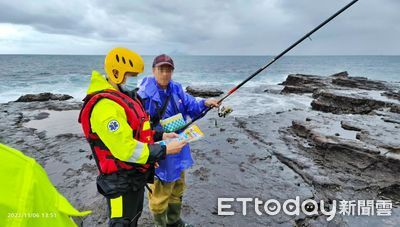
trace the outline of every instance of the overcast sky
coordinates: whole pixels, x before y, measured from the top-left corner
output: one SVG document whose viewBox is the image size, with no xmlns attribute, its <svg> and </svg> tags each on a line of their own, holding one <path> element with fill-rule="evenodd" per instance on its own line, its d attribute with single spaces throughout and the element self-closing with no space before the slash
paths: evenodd
<svg viewBox="0 0 400 227">
<path fill-rule="evenodd" d="M 104 55 L 111 47 L 124 46 L 143 54 L 153 55 L 161 53 L 203 55 L 276 55 L 349 2 L 350 0 L 239 0 L 234 1 L 222 0 L 181 1 L 171 0 L 167 1 L 139 0 L 114 1 L 96 0 L 42 0 L 38 1 L 0 0 L 0 54 L 97 54 Z M 365 54 L 382 55 L 400 55 L 400 0 L 361 0 L 312 36 L 312 41 L 307 40 L 289 53 L 295 55 L 361 55 Z"/>
</svg>

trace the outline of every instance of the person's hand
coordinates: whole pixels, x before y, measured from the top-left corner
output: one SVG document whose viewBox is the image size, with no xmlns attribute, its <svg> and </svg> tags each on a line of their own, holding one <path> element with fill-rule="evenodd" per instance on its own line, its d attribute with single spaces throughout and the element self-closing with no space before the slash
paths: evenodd
<svg viewBox="0 0 400 227">
<path fill-rule="evenodd" d="M 217 102 L 219 101 L 213 98 L 210 98 L 204 101 L 206 102 L 204 103 L 207 107 L 211 107 L 211 108 L 215 107 L 219 107 L 221 105 Z"/>
<path fill-rule="evenodd" d="M 173 133 L 163 133 L 162 140 L 173 139 L 173 138 L 177 138 L 180 136 L 176 133 L 172 132 Z"/>
<path fill-rule="evenodd" d="M 159 168 L 159 166 L 158 162 L 155 162 L 154 165 L 155 168 Z"/>
<path fill-rule="evenodd" d="M 187 141 L 179 141 L 175 140 L 171 142 L 166 145 L 166 151 L 167 155 L 174 154 L 176 154 L 180 152 L 183 147 L 187 144 Z"/>
</svg>

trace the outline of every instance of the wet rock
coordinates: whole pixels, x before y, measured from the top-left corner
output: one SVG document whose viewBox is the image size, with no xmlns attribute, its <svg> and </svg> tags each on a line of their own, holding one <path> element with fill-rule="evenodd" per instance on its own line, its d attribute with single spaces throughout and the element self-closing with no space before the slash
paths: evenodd
<svg viewBox="0 0 400 227">
<path fill-rule="evenodd" d="M 47 118 L 49 115 L 49 113 L 45 112 L 41 112 L 35 116 L 34 119 L 37 120 L 41 120 Z"/>
<path fill-rule="evenodd" d="M 351 122 L 345 121 L 341 121 L 341 126 L 343 129 L 355 131 L 360 131 L 362 130 L 358 127 L 354 126 Z"/>
<path fill-rule="evenodd" d="M 400 161 L 400 156 L 396 155 L 400 148 L 400 143 L 395 138 L 396 130 L 387 123 L 380 123 L 377 128 L 377 122 L 378 118 L 374 116 L 368 116 L 360 118 L 357 116 L 349 116 L 351 119 L 339 121 L 342 129 L 340 133 L 334 131 L 339 130 L 336 125 L 339 117 L 334 116 L 326 117 L 320 119 L 315 118 L 312 122 L 302 121 L 292 121 L 292 128 L 297 136 L 310 140 L 318 147 L 329 150 L 346 150 L 350 152 L 367 155 L 375 155 L 376 158 L 385 158 L 395 159 Z M 362 124 L 363 128 L 355 126 Z M 364 122 L 375 122 L 370 124 Z M 352 120 L 353 123 L 348 123 Z"/>
<path fill-rule="evenodd" d="M 392 92 L 392 86 L 385 82 L 381 81 L 370 80 L 364 77 L 350 77 L 346 71 L 327 76 L 308 75 L 302 74 L 290 74 L 283 83 L 279 84 L 286 86 L 282 89 L 281 93 L 294 93 L 298 94 L 307 93 L 313 93 L 321 89 L 329 89 L 342 90 L 352 88 L 360 89 L 365 90 L 384 90 L 388 92 L 382 94 L 395 99 L 399 98 L 398 92 Z"/>
<path fill-rule="evenodd" d="M 395 120 L 397 119 L 387 118 L 382 118 L 383 121 L 391 123 L 400 124 L 400 119 Z"/>
<path fill-rule="evenodd" d="M 393 105 L 390 107 L 390 111 L 394 113 L 399 113 L 400 115 L 400 105 Z"/>
<path fill-rule="evenodd" d="M 227 142 L 231 144 L 235 144 L 238 140 L 237 138 L 227 138 Z"/>
<path fill-rule="evenodd" d="M 64 138 L 66 139 L 77 138 L 82 138 L 82 136 L 80 135 L 75 134 L 71 133 L 62 133 L 64 134 L 59 134 L 54 137 L 58 139 Z"/>
<path fill-rule="evenodd" d="M 382 93 L 382 95 L 390 98 L 395 99 L 400 101 L 400 91 L 395 92 L 393 91 L 386 91 Z"/>
<path fill-rule="evenodd" d="M 292 93 L 299 94 L 308 93 L 312 93 L 319 89 L 317 88 L 319 87 L 305 86 L 297 86 L 287 85 L 282 89 L 281 93 Z"/>
<path fill-rule="evenodd" d="M 292 121 L 292 126 L 291 126 L 294 131 L 296 132 L 297 136 L 299 136 L 303 138 L 307 138 L 310 134 L 310 129 L 308 129 L 305 125 L 298 121 Z"/>
<path fill-rule="evenodd" d="M 321 86 L 325 86 L 326 84 L 325 79 L 320 76 L 313 75 L 299 74 L 289 74 L 285 81 L 278 85 L 284 85 L 301 86 L 306 85 Z"/>
<path fill-rule="evenodd" d="M 221 152 L 219 149 L 213 149 L 212 151 L 215 155 L 220 156 Z"/>
<path fill-rule="evenodd" d="M 209 169 L 204 167 L 200 167 L 200 168 L 194 171 L 193 174 L 198 177 L 202 181 L 207 181 L 208 179 L 210 170 Z"/>
<path fill-rule="evenodd" d="M 397 113 L 393 111 L 387 112 L 389 111 L 374 111 L 371 113 L 382 118 L 380 119 L 383 120 L 385 122 L 396 124 L 400 124 L 400 113 Z"/>
<path fill-rule="evenodd" d="M 398 104 L 379 100 L 374 99 L 374 98 L 369 96 L 362 93 L 343 93 L 335 91 L 329 90 L 321 90 L 321 91 L 314 93 L 312 97 L 317 98 L 311 102 L 312 109 L 321 111 L 325 112 L 329 112 L 337 114 L 346 114 L 350 113 L 355 114 L 367 114 L 374 110 L 386 107 L 394 108 L 393 113 L 400 109 Z"/>
<path fill-rule="evenodd" d="M 347 71 L 343 71 L 343 72 L 336 73 L 329 76 L 329 77 L 334 78 L 347 78 L 348 76 L 349 75 Z"/>
<path fill-rule="evenodd" d="M 85 171 L 90 173 L 94 175 L 97 174 L 98 169 L 96 165 L 92 163 L 93 164 L 86 163 L 82 164 L 80 171 L 81 169 L 81 171 Z"/>
<path fill-rule="evenodd" d="M 206 88 L 189 86 L 186 89 L 187 92 L 192 95 L 198 97 L 215 97 L 219 96 L 224 93 L 224 92 L 218 89 L 212 88 Z"/>
<path fill-rule="evenodd" d="M 381 199 L 387 199 L 392 200 L 396 205 L 400 204 L 400 185 L 398 184 L 394 184 L 387 187 L 381 188 L 378 195 Z"/>
<path fill-rule="evenodd" d="M 73 98 L 72 96 L 64 94 L 54 94 L 50 93 L 46 92 L 48 93 L 30 94 L 24 95 L 18 98 L 15 102 L 33 102 L 38 101 L 42 102 L 45 101 L 54 100 L 63 101 L 68 100 Z"/>
<path fill-rule="evenodd" d="M 367 78 L 363 77 L 357 77 L 339 76 L 341 77 L 336 77 L 332 79 L 332 84 L 342 86 L 342 87 L 357 88 L 367 90 L 387 90 L 388 88 L 386 84 L 382 81 L 378 81 L 368 80 Z"/>
<path fill-rule="evenodd" d="M 44 131 L 42 131 L 35 134 L 37 135 L 39 139 L 45 139 L 46 137 L 46 132 Z"/>
<path fill-rule="evenodd" d="M 273 94 L 277 94 L 281 93 L 281 88 L 267 88 L 269 89 L 264 89 L 263 92 Z"/>
<path fill-rule="evenodd" d="M 245 170 L 245 163 L 243 162 L 242 161 L 239 165 L 239 169 L 241 172 L 245 172 L 246 168 Z"/>
<path fill-rule="evenodd" d="M 285 86 L 281 92 L 282 93 L 295 93 L 299 94 L 306 93 L 312 93 L 318 89 L 326 87 L 328 83 L 327 82 L 326 78 L 325 78 L 318 76 L 313 75 L 295 74 L 290 74 L 284 82 L 279 85 L 285 85 Z"/>
</svg>

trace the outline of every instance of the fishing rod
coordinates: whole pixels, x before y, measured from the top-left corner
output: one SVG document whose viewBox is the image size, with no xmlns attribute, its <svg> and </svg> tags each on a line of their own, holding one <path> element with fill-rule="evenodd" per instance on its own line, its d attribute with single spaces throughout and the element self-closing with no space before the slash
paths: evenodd
<svg viewBox="0 0 400 227">
<path fill-rule="evenodd" d="M 312 30 L 306 34 L 293 44 L 278 55 L 275 57 L 268 63 L 260 68 L 239 84 L 230 90 L 229 91 L 226 95 L 219 100 L 218 103 L 219 104 L 228 97 L 236 91 L 246 83 L 272 64 L 279 59 L 288 52 L 303 41 L 308 38 L 315 32 L 331 21 L 333 19 L 346 10 L 351 6 L 357 2 L 359 0 L 354 0 L 342 8 L 323 22 Z M 208 107 L 196 117 L 186 124 L 181 128 L 178 130 L 183 130 L 185 129 L 199 119 L 205 116 L 212 108 L 213 107 Z"/>
</svg>

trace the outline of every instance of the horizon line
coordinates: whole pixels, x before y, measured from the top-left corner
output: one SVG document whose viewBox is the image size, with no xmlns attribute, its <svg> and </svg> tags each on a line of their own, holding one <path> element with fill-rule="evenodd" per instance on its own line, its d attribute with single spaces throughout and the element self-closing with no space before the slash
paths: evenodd
<svg viewBox="0 0 400 227">
<path fill-rule="evenodd" d="M 285 56 L 294 56 L 292 57 L 300 56 L 298 57 L 305 56 L 309 57 L 318 56 L 400 56 L 400 52 L 399 54 L 304 54 L 306 55 L 298 54 L 288 54 Z M 225 55 L 221 54 L 169 54 L 167 55 L 176 56 L 195 56 L 216 57 L 247 57 L 245 56 L 254 57 L 260 57 L 277 56 L 275 55 L 259 55 L 255 54 L 255 55 L 246 54 L 240 55 L 235 54 L 229 55 L 231 54 Z M 44 53 L 38 54 L 8 54 L 0 53 L 0 56 L 13 56 L 17 55 L 36 56 L 104 56 L 107 54 L 48 54 Z M 140 56 L 155 56 L 158 54 L 143 54 Z"/>
</svg>

